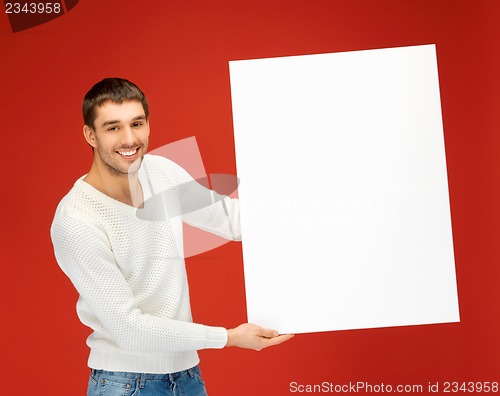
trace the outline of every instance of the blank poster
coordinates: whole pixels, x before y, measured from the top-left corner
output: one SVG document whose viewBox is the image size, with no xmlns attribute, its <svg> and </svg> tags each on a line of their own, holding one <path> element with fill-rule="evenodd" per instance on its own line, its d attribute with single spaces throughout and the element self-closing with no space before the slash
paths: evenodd
<svg viewBox="0 0 500 396">
<path fill-rule="evenodd" d="M 459 321 L 459 315 L 436 52 L 434 44 L 420 46 L 262 59 L 230 61 L 230 73 L 236 154 L 241 210 L 244 267 L 248 321 L 285 333 L 295 333 L 455 322 Z"/>
</svg>

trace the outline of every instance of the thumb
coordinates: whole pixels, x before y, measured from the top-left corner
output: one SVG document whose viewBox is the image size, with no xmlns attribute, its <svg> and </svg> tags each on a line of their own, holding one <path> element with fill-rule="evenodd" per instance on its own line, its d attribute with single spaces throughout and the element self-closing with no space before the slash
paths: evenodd
<svg viewBox="0 0 500 396">
<path fill-rule="evenodd" d="M 279 335 L 279 332 L 275 330 L 262 328 L 260 334 L 262 337 L 271 338 L 275 337 Z"/>
</svg>

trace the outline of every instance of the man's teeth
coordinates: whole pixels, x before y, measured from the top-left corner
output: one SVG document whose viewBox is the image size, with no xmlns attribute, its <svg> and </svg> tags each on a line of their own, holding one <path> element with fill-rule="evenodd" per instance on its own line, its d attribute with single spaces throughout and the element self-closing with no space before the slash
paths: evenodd
<svg viewBox="0 0 500 396">
<path fill-rule="evenodd" d="M 135 154 L 137 150 L 136 148 L 135 150 L 131 151 L 125 151 L 117 152 L 121 155 L 126 156 L 131 156 Z"/>
</svg>

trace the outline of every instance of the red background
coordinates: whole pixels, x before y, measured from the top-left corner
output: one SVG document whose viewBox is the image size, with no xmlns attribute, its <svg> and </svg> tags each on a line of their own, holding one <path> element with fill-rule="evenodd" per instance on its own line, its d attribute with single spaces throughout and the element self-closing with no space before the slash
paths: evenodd
<svg viewBox="0 0 500 396">
<path fill-rule="evenodd" d="M 56 205 L 77 178 L 89 170 L 92 153 L 82 138 L 81 99 L 93 83 L 106 76 L 123 76 L 139 84 L 151 102 L 152 148 L 196 134 L 208 173 L 235 173 L 228 60 L 346 51 L 436 43 L 438 56 L 461 318 L 461 323 L 298 335 L 285 345 L 260 352 L 234 349 L 201 351 L 202 367 L 210 395 L 288 395 L 290 381 L 305 383 L 367 381 L 373 384 L 424 384 L 437 381 L 500 381 L 500 191 L 499 74 L 500 2 L 496 0 L 274 0 L 242 1 L 238 0 L 186 1 L 81 0 L 70 12 L 49 22 L 14 34 L 4 13 L 0 15 L 2 163 L 2 248 L 1 327 L 3 381 L 1 395 L 84 395 L 88 378 L 86 338 L 89 332 L 78 320 L 75 311 L 76 293 L 55 262 L 48 231 Z M 197 322 L 232 327 L 246 320 L 241 247 L 235 242 L 187 260 L 194 317 Z"/>
</svg>

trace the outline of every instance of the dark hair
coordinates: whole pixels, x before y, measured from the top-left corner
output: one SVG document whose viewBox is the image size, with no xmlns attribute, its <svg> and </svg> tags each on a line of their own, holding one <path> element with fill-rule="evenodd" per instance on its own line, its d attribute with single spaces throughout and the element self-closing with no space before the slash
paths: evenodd
<svg viewBox="0 0 500 396">
<path fill-rule="evenodd" d="M 144 94 L 137 85 L 125 79 L 119 78 L 105 78 L 93 86 L 86 94 L 84 98 L 82 107 L 84 124 L 94 129 L 94 123 L 96 116 L 96 108 L 108 101 L 119 104 L 125 101 L 130 101 L 135 100 L 141 102 L 147 119 L 149 115 L 149 108 L 147 100 Z"/>
</svg>

